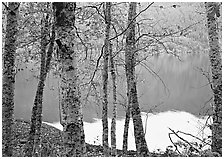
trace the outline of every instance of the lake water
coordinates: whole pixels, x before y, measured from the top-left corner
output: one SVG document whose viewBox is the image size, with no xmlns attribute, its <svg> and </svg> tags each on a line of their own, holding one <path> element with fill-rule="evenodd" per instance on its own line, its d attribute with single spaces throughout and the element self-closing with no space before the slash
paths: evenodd
<svg viewBox="0 0 224 159">
<path fill-rule="evenodd" d="M 208 101 L 212 96 L 211 90 L 207 80 L 198 69 L 202 67 L 205 71 L 209 71 L 209 65 L 208 56 L 205 54 L 190 54 L 188 55 L 183 55 L 180 62 L 177 58 L 170 55 L 165 55 L 150 58 L 147 65 L 157 73 L 164 83 L 154 74 L 150 73 L 145 69 L 143 67 L 137 66 L 136 71 L 138 79 L 138 90 L 139 102 L 142 112 L 160 112 L 172 110 L 186 111 L 197 116 L 206 115 L 205 112 L 211 107 Z M 38 74 L 39 70 L 32 74 L 28 69 L 19 72 L 16 76 L 15 95 L 15 118 L 22 118 L 26 120 L 30 120 L 31 112 L 37 86 L 37 79 L 33 77 L 33 74 Z M 46 81 L 44 92 L 43 115 L 43 120 L 51 123 L 59 121 L 58 82 L 53 76 L 51 72 Z M 83 105 L 84 121 L 89 122 L 93 122 L 93 118 L 101 118 L 101 108 L 92 101 L 92 102 Z M 126 88 L 125 75 L 123 71 L 123 77 L 118 79 L 118 90 L 121 95 L 126 96 Z M 119 118 L 124 117 L 125 112 L 122 106 L 118 104 L 118 114 Z M 111 115 L 111 109 L 112 103 L 110 99 L 109 104 L 109 115 Z M 33 63 L 27 67 L 36 69 Z M 122 103 L 123 98 L 118 94 L 118 98 Z M 166 87 L 163 87 L 165 83 Z M 120 75 L 122 75 L 121 71 Z"/>
</svg>

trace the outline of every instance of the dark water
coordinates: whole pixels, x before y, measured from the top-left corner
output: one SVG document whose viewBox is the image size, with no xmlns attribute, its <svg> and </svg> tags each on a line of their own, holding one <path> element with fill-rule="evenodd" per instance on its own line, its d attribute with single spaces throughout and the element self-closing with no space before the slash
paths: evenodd
<svg viewBox="0 0 224 159">
<path fill-rule="evenodd" d="M 185 111 L 197 115 L 203 115 L 209 107 L 209 103 L 206 103 L 212 95 L 207 79 L 201 73 L 198 68 L 202 68 L 207 71 L 209 71 L 209 62 L 206 54 L 191 54 L 181 56 L 181 61 L 174 57 L 169 55 L 164 55 L 157 57 L 151 57 L 147 63 L 148 66 L 156 72 L 158 76 L 149 72 L 142 66 L 137 66 L 136 70 L 138 78 L 138 89 L 139 101 L 142 111 L 150 111 L 150 108 L 154 112 L 173 110 L 178 110 Z M 22 118 L 26 120 L 30 120 L 31 112 L 37 86 L 37 80 L 32 77 L 32 73 L 26 69 L 18 73 L 16 77 L 15 98 L 15 118 Z M 50 74 L 47 79 L 44 92 L 43 120 L 49 122 L 55 122 L 59 121 L 58 108 L 58 83 L 56 79 L 54 79 L 52 74 Z M 100 107 L 93 104 L 89 104 L 84 107 L 84 120 L 87 122 L 91 122 L 93 117 L 100 117 L 101 110 Z M 126 92 L 125 84 L 126 85 L 125 79 L 118 80 L 118 86 L 119 92 L 125 96 Z M 118 108 L 118 113 L 121 118 L 124 114 L 124 108 L 120 105 Z M 164 81 L 164 84 L 160 81 Z"/>
</svg>

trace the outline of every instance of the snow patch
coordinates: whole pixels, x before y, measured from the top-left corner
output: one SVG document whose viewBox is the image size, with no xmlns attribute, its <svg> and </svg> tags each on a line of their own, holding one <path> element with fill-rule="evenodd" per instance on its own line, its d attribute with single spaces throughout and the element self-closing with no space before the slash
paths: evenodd
<svg viewBox="0 0 224 159">
<path fill-rule="evenodd" d="M 189 113 L 181 111 L 166 111 L 168 112 L 163 112 L 155 114 L 142 112 L 142 118 L 144 129 L 146 132 L 145 136 L 149 150 L 151 151 L 159 149 L 165 151 L 166 147 L 172 144 L 167 133 L 171 133 L 170 128 L 176 131 L 180 131 L 191 134 L 200 138 L 200 139 L 205 138 L 209 135 L 211 135 L 210 129 L 204 126 L 206 122 L 206 117 L 199 118 Z M 87 143 L 98 145 L 101 145 L 102 141 L 102 124 L 101 119 L 95 119 L 95 122 L 91 123 L 84 122 L 85 139 Z M 117 148 L 122 149 L 123 136 L 124 126 L 124 119 L 120 119 L 122 120 L 117 120 L 116 130 L 117 142 Z M 134 134 L 133 123 L 130 119 L 129 131 L 128 142 L 128 150 L 136 150 L 134 138 Z M 50 123 L 44 122 L 45 123 L 61 130 L 63 130 L 62 125 L 58 122 L 54 123 Z M 180 134 L 180 136 L 189 141 L 199 141 L 187 135 Z M 111 120 L 109 117 L 108 121 L 109 127 L 109 144 L 110 142 L 110 134 Z M 172 139 L 175 143 L 178 139 L 175 135 L 171 135 Z"/>
</svg>

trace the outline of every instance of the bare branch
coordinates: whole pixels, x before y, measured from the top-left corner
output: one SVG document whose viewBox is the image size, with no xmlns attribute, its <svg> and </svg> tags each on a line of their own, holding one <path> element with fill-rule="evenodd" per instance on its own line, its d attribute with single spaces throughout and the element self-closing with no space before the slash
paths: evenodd
<svg viewBox="0 0 224 159">
<path fill-rule="evenodd" d="M 206 142 L 198 137 L 193 135 L 189 133 L 186 133 L 181 131 L 177 131 L 176 133 L 180 133 L 191 136 L 191 137 L 195 138 L 200 141 L 206 144 L 206 145 L 210 145 L 211 147 L 211 144 L 207 142 Z"/>
<path fill-rule="evenodd" d="M 99 8 L 97 6 L 85 6 L 87 7 L 96 9 L 97 13 L 105 20 L 105 17 L 101 14 L 99 9 L 101 6 L 103 4 L 100 4 Z"/>
<path fill-rule="evenodd" d="M 181 155 L 181 153 L 178 149 L 178 148 L 177 144 L 174 143 L 171 137 L 171 134 L 174 134 L 172 133 L 168 133 L 169 138 L 171 142 L 174 146 L 177 152 Z"/>
<path fill-rule="evenodd" d="M 88 83 L 91 83 L 93 80 L 95 76 L 96 72 L 97 71 L 100 60 L 103 55 L 103 50 L 105 46 L 105 44 L 104 44 L 101 49 L 101 53 L 97 60 L 97 63 L 93 74 L 92 77 Z"/>
<path fill-rule="evenodd" d="M 199 153 L 200 153 L 200 151 L 194 147 L 191 143 L 186 140 L 178 135 L 177 132 L 176 132 L 170 128 L 169 129 L 173 132 L 169 134 L 174 134 L 175 135 L 180 139 L 186 143 L 192 148 Z"/>
<path fill-rule="evenodd" d="M 162 83 L 165 89 L 165 93 L 167 89 L 168 92 L 168 96 L 170 93 L 169 89 L 161 78 L 158 74 L 159 73 L 157 73 L 146 64 L 143 62 L 141 62 L 140 65 L 141 65 L 150 73 L 155 77 L 158 77 L 159 79 Z"/>
<path fill-rule="evenodd" d="M 74 26 L 75 30 L 76 30 L 76 34 L 79 39 L 84 47 L 85 47 L 85 52 L 86 54 L 84 60 L 88 59 L 87 58 L 88 53 L 87 55 L 88 52 L 88 48 L 84 42 L 83 41 L 78 32 L 78 30 L 76 26 Z"/>
<path fill-rule="evenodd" d="M 120 36 L 126 32 L 132 23 L 140 14 L 148 9 L 154 2 L 151 3 L 144 9 L 137 14 L 131 21 L 125 29 L 125 31 L 124 29 L 121 33 L 116 36 L 109 39 L 110 40 L 112 40 Z"/>
</svg>

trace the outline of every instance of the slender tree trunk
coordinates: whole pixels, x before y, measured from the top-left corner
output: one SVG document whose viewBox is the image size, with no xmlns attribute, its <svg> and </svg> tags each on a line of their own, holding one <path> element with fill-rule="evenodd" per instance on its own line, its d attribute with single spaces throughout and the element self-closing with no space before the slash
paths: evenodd
<svg viewBox="0 0 224 159">
<path fill-rule="evenodd" d="M 105 40 L 104 44 L 105 46 L 103 58 L 104 60 L 102 76 L 103 86 L 103 101 L 102 106 L 103 104 L 102 115 L 103 135 L 102 137 L 104 152 L 104 156 L 109 156 L 108 143 L 108 89 L 107 91 L 108 83 L 108 65 L 109 49 L 110 45 L 109 38 L 110 31 L 111 17 L 110 13 L 111 11 L 111 2 L 106 2 L 105 5 L 106 5 L 105 10 L 105 21 L 106 25 L 105 34 Z"/>
<path fill-rule="evenodd" d="M 63 126 L 63 140 L 65 149 L 65 153 L 67 157 L 79 157 L 84 155 L 85 151 L 85 138 L 83 124 L 82 106 L 80 100 L 81 96 L 79 87 L 78 82 L 78 77 L 76 63 L 76 55 L 74 51 L 73 45 L 74 38 L 70 37 L 70 32 L 75 24 L 74 17 L 75 13 L 76 3 L 53 2 L 54 7 L 56 19 L 57 35 L 58 39 L 56 41 L 58 45 L 58 48 L 60 60 L 60 79 L 61 77 L 60 86 L 60 105 L 61 113 L 60 111 L 61 119 L 61 123 Z"/>
<path fill-rule="evenodd" d="M 2 153 L 3 157 L 11 157 L 13 154 L 13 145 L 12 147 L 13 136 L 12 127 L 14 119 L 13 120 L 14 110 L 14 99 L 15 77 L 14 66 L 15 60 L 16 46 L 17 28 L 17 18 L 19 6 L 20 3 L 14 2 L 9 2 L 8 5 L 6 32 L 5 43 L 3 57 L 3 62 L 2 93 Z"/>
<path fill-rule="evenodd" d="M 210 45 L 209 55 L 211 67 L 212 77 L 212 86 L 213 92 L 214 98 L 213 96 L 214 101 L 213 114 L 212 138 L 212 150 L 213 152 L 217 152 L 222 155 L 222 68 L 221 55 L 221 51 L 219 43 L 218 29 L 217 26 L 217 19 L 220 15 L 220 7 L 218 3 L 214 2 L 209 2 L 205 3 L 207 15 L 208 32 L 209 40 L 209 47 Z"/>
<path fill-rule="evenodd" d="M 116 125 L 117 111 L 116 102 L 117 102 L 116 85 L 116 77 L 114 63 L 112 52 L 112 44 L 110 44 L 110 48 L 109 53 L 110 60 L 111 70 L 110 70 L 112 78 L 113 92 L 113 112 L 111 124 L 111 146 L 112 150 L 111 154 L 112 156 L 116 156 L 117 155 L 116 148 Z"/>
<path fill-rule="evenodd" d="M 130 97 L 130 104 L 131 112 L 133 120 L 134 128 L 134 132 L 136 147 L 137 152 L 138 156 L 147 156 L 150 154 L 149 153 L 147 145 L 143 128 L 143 122 L 142 124 L 141 114 L 138 101 L 136 84 L 135 73 L 135 61 L 136 57 L 135 52 L 136 48 L 135 47 L 135 22 L 136 20 L 134 19 L 136 15 L 136 2 L 131 2 L 129 6 L 128 20 L 128 24 L 129 28 L 127 31 L 126 43 L 125 60 L 126 66 L 125 66 L 127 82 L 128 94 Z"/>
<path fill-rule="evenodd" d="M 123 151 L 124 155 L 127 155 L 128 145 L 128 132 L 130 120 L 131 115 L 130 108 L 130 97 L 127 92 L 128 101 L 125 113 L 126 113 L 125 118 L 124 130 L 123 137 Z M 129 90 L 129 88 L 126 89 Z"/>
<path fill-rule="evenodd" d="M 27 143 L 25 150 L 25 156 L 29 156 L 30 157 L 34 155 L 35 156 L 40 156 L 39 146 L 40 146 L 41 125 L 42 123 L 42 112 L 43 94 L 46 78 L 50 67 L 50 63 L 53 51 L 54 42 L 55 36 L 54 23 L 52 29 L 52 34 L 49 47 L 48 49 L 47 56 L 46 53 L 47 41 L 46 37 L 48 28 L 48 18 L 43 18 L 43 25 L 41 29 L 41 67 L 39 80 L 33 107 L 32 112 L 31 120 L 30 131 Z"/>
</svg>

